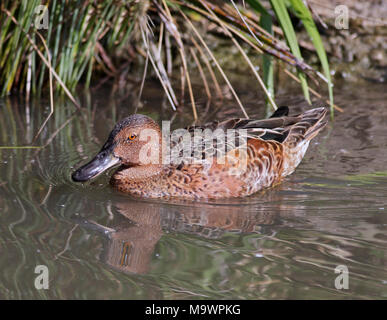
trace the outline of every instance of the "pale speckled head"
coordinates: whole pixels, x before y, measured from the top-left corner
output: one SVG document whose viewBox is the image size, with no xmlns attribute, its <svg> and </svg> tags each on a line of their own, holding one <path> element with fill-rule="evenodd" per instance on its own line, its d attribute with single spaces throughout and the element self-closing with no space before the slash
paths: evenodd
<svg viewBox="0 0 387 320">
<path fill-rule="evenodd" d="M 161 163 L 160 153 L 161 139 L 161 132 L 157 123 L 152 119 L 144 115 L 136 114 L 128 117 L 122 120 L 115 125 L 103 147 L 100 151 L 91 161 L 75 171 L 72 175 L 72 179 L 77 182 L 83 182 L 92 179 L 108 169 L 119 164 L 129 166 L 134 166 L 145 165 L 151 163 Z"/>
</svg>

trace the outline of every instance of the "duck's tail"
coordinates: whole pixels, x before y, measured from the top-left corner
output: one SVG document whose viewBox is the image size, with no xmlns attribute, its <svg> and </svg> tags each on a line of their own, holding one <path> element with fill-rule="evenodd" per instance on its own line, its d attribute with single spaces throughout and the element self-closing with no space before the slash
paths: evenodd
<svg viewBox="0 0 387 320">
<path fill-rule="evenodd" d="M 291 174 L 302 160 L 309 145 L 310 140 L 314 138 L 325 126 L 328 122 L 323 120 L 327 112 L 327 108 L 321 107 L 319 108 L 311 109 L 297 116 L 298 120 L 294 124 L 289 127 L 289 132 L 283 144 L 285 148 L 284 156 L 285 158 L 283 176 Z"/>
<path fill-rule="evenodd" d="M 289 132 L 285 141 L 284 140 L 284 144 L 291 148 L 296 147 L 301 143 L 309 141 L 317 135 L 321 129 L 323 129 L 327 122 L 323 120 L 327 112 L 327 109 L 323 107 L 309 110 L 297 116 L 298 121 L 289 128 Z"/>
</svg>

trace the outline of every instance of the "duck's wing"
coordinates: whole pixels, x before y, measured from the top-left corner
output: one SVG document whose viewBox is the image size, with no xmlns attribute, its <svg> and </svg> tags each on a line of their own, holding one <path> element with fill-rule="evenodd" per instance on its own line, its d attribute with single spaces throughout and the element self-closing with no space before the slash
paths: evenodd
<svg viewBox="0 0 387 320">
<path fill-rule="evenodd" d="M 295 145 L 306 139 L 310 140 L 325 126 L 326 122 L 321 122 L 326 113 L 326 108 L 317 108 L 310 110 L 298 115 L 288 116 L 289 108 L 284 106 L 277 109 L 270 118 L 258 120 L 251 119 L 235 118 L 220 122 L 216 121 L 210 122 L 203 125 L 187 127 L 185 132 L 189 132 L 190 146 L 192 153 L 186 153 L 184 163 L 192 160 L 192 156 L 197 158 L 200 152 L 203 159 L 210 154 L 215 155 L 219 150 L 231 150 L 236 148 L 250 139 L 256 139 L 266 141 L 272 140 L 282 144 Z M 171 140 L 171 150 L 176 152 L 171 154 L 181 159 L 183 155 L 183 150 L 176 148 L 178 144 L 184 144 L 184 138 L 180 137 Z M 235 131 L 229 136 L 228 134 L 231 129 Z M 186 137 L 186 142 L 188 142 L 188 137 Z M 195 149 L 197 154 L 194 155 Z"/>
<path fill-rule="evenodd" d="M 220 122 L 216 121 L 205 124 L 201 126 L 192 126 L 187 128 L 188 131 L 193 133 L 196 130 L 202 130 L 209 129 L 213 131 L 218 130 L 223 130 L 226 134 L 228 130 L 235 130 L 236 134 L 241 129 L 246 129 L 247 138 L 259 138 L 263 140 L 274 140 L 281 143 L 285 140 L 289 131 L 288 128 L 299 120 L 298 116 L 288 116 L 289 108 L 285 106 L 282 106 L 275 111 L 270 118 L 258 120 L 254 119 L 235 118 Z"/>
<path fill-rule="evenodd" d="M 305 140 L 311 140 L 325 126 L 327 122 L 323 120 L 327 112 L 327 109 L 323 107 L 312 109 L 298 115 L 288 116 L 289 108 L 284 106 L 277 109 L 270 118 L 258 120 L 244 119 L 232 119 L 218 123 L 217 128 L 220 128 L 224 130 L 233 129 L 247 129 L 247 139 L 273 140 L 280 143 L 293 144 L 297 144 Z"/>
</svg>

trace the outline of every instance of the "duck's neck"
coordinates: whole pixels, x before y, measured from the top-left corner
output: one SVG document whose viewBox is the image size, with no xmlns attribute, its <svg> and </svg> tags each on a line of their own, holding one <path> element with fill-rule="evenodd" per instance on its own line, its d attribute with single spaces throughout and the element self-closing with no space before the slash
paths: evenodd
<svg viewBox="0 0 387 320">
<path fill-rule="evenodd" d="M 114 179 L 118 180 L 122 180 L 137 181 L 146 180 L 158 175 L 161 174 L 162 169 L 162 165 L 160 164 L 148 164 L 150 165 L 146 165 L 130 167 L 122 169 L 119 169 L 114 175 Z"/>
</svg>

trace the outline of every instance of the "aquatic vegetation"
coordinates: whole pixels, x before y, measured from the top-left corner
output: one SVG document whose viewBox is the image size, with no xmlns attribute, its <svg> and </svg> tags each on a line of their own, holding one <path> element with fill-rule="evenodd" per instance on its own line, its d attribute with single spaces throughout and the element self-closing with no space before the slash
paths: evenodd
<svg viewBox="0 0 387 320">
<path fill-rule="evenodd" d="M 198 118 L 191 78 L 200 76 L 206 89 L 208 99 L 212 97 L 209 83 L 215 87 L 215 95 L 223 97 L 219 82 L 224 81 L 246 117 L 244 107 L 227 76 L 209 39 L 225 37 L 241 56 L 248 65 L 266 96 L 268 102 L 276 109 L 274 97 L 274 72 L 275 62 L 280 61 L 276 66 L 301 84 L 306 100 L 310 103 L 310 93 L 320 96 L 310 87 L 309 80 L 319 87 L 322 81 L 327 83 L 331 108 L 334 106 L 328 60 L 310 10 L 301 0 L 282 1 L 272 0 L 268 3 L 256 0 L 236 1 L 199 0 L 95 1 L 74 2 L 51 0 L 42 5 L 40 0 L 24 1 L 2 1 L 0 11 L 0 95 L 4 96 L 14 91 L 23 92 L 28 99 L 50 84 L 50 91 L 63 91 L 76 103 L 72 95 L 79 82 L 86 87 L 102 77 L 124 80 L 130 75 L 143 83 L 150 72 L 147 65 L 152 64 L 154 74 L 159 78 L 172 108 L 176 109 L 180 102 L 177 97 L 175 79 L 179 79 L 183 96 L 187 87 L 194 118 Z M 296 17 L 301 22 L 310 36 L 323 69 L 323 75 L 303 60 L 293 22 Z M 262 57 L 259 66 L 249 58 L 256 54 Z"/>
</svg>

